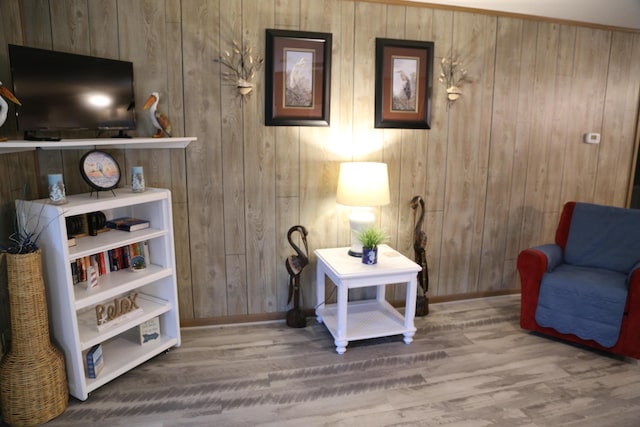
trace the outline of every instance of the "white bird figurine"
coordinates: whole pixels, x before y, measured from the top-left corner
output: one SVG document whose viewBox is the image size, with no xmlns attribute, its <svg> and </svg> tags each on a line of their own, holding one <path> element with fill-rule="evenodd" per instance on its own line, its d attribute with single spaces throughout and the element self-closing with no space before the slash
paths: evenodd
<svg viewBox="0 0 640 427">
<path fill-rule="evenodd" d="M 403 70 L 396 71 L 400 74 L 400 78 L 403 84 L 402 87 L 407 100 L 411 99 L 412 90 L 411 87 L 411 82 L 409 78 L 404 72 Z"/>
<path fill-rule="evenodd" d="M 159 101 L 159 96 L 158 92 L 153 92 L 149 97 L 143 106 L 143 110 L 149 109 L 150 117 L 153 125 L 158 131 L 151 137 L 157 138 L 161 137 L 165 134 L 170 137 L 172 136 L 171 133 L 172 130 L 170 121 L 169 121 L 168 117 L 157 110 L 157 106 Z"/>
<path fill-rule="evenodd" d="M 0 128 L 5 122 L 7 117 L 8 109 L 8 103 L 3 99 L 5 98 L 18 105 L 22 105 L 18 99 L 14 96 L 12 92 L 8 89 L 0 82 Z M 0 138 L 0 141 L 6 141 L 8 138 Z"/>
</svg>

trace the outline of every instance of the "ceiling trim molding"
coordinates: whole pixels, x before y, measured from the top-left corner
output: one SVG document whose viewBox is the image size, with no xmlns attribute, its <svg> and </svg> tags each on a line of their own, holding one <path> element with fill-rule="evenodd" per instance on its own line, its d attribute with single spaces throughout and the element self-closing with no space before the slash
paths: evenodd
<svg viewBox="0 0 640 427">
<path fill-rule="evenodd" d="M 568 25 L 579 26 L 597 29 L 619 31 L 636 33 L 640 33 L 640 29 L 603 24 L 576 20 L 567 19 L 538 15 L 513 12 L 495 10 L 453 5 L 447 5 L 439 3 L 431 3 L 427 1 L 409 0 L 354 0 L 357 2 L 376 3 L 380 4 L 419 7 L 452 11 L 482 14 L 500 17 L 507 17 L 521 19 L 528 19 L 537 21 L 555 23 L 563 25 Z"/>
</svg>

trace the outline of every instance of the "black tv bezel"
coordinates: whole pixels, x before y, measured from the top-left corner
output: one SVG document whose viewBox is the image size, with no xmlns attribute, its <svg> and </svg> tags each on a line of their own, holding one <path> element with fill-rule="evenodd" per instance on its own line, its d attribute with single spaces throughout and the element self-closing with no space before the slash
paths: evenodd
<svg viewBox="0 0 640 427">
<path fill-rule="evenodd" d="M 126 123 L 121 126 L 101 126 L 98 121 L 97 125 L 90 124 L 86 126 L 57 126 L 52 123 L 47 123 L 48 127 L 41 127 L 37 128 L 31 126 L 21 127 L 20 118 L 20 107 L 16 108 L 15 116 L 17 129 L 25 134 L 25 139 L 46 140 L 57 140 L 60 138 L 48 136 L 52 134 L 58 134 L 62 132 L 79 132 L 84 131 L 100 133 L 107 131 L 118 131 L 118 136 L 127 136 L 126 131 L 136 130 L 137 124 L 137 115 L 135 109 L 135 86 L 133 62 L 121 60 L 54 50 L 12 44 L 8 44 L 12 85 L 15 93 L 21 91 L 16 89 L 14 84 L 16 71 L 12 62 L 12 50 L 18 54 L 23 54 L 27 51 L 32 54 L 36 54 L 40 53 L 48 55 L 49 57 L 54 56 L 56 61 L 72 60 L 81 62 L 93 67 L 106 64 L 116 64 L 120 67 L 124 66 L 130 71 L 128 74 L 130 83 L 131 97 L 129 106 L 131 112 Z M 45 66 L 42 70 L 46 70 Z"/>
</svg>

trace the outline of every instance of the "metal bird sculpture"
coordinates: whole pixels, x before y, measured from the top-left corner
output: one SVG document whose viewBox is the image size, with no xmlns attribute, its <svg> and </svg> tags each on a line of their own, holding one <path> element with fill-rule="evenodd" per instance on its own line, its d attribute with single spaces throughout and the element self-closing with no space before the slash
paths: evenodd
<svg viewBox="0 0 640 427">
<path fill-rule="evenodd" d="M 300 308 L 300 276 L 304 267 L 309 264 L 307 238 L 306 237 L 308 233 L 304 226 L 300 225 L 295 225 L 288 230 L 287 237 L 289 243 L 297 254 L 292 255 L 287 258 L 285 262 L 285 266 L 290 276 L 289 285 L 288 305 L 293 299 L 294 307 L 287 312 L 286 319 L 287 325 L 291 327 L 301 328 L 306 326 L 306 319 L 303 312 Z M 293 241 L 292 236 L 295 231 L 299 233 L 304 246 L 304 253 Z"/>
<path fill-rule="evenodd" d="M 157 110 L 157 106 L 160 98 L 158 92 L 153 92 L 149 97 L 143 106 L 143 110 L 149 110 L 151 121 L 153 125 L 157 130 L 157 132 L 151 136 L 157 138 L 161 137 L 165 134 L 170 137 L 172 136 L 171 133 L 172 129 L 171 124 L 168 117 L 162 113 Z"/>
<path fill-rule="evenodd" d="M 427 235 L 422 229 L 425 213 L 423 199 L 419 196 L 414 196 L 410 204 L 411 207 L 414 211 L 414 241 L 413 246 L 414 248 L 415 262 L 423 268 L 418 272 L 417 277 L 419 293 L 416 303 L 416 316 L 423 316 L 429 314 L 429 300 L 427 294 L 429 288 L 428 267 L 426 255 Z M 417 222 L 415 221 L 415 217 L 418 206 L 422 209 Z"/>
<path fill-rule="evenodd" d="M 14 96 L 12 92 L 8 89 L 0 81 L 0 128 L 5 122 L 7 117 L 8 111 L 8 104 L 4 98 L 5 98 L 17 105 L 21 106 L 22 105 L 18 99 Z M 6 141 L 8 138 L 0 138 L 0 141 Z"/>
</svg>

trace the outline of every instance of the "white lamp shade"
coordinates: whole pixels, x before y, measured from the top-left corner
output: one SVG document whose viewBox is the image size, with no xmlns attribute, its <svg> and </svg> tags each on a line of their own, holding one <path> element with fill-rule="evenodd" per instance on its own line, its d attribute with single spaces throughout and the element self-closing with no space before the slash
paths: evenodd
<svg viewBox="0 0 640 427">
<path fill-rule="evenodd" d="M 362 257 L 362 245 L 357 236 L 361 231 L 374 224 L 376 219 L 370 207 L 388 205 L 390 201 L 387 164 L 383 163 L 365 162 L 347 162 L 340 165 L 338 184 L 336 199 L 337 203 L 353 207 L 352 211 L 349 217 L 351 233 L 351 247 L 347 253 L 352 256 Z"/>
<path fill-rule="evenodd" d="M 365 162 L 347 162 L 340 165 L 336 202 L 343 205 L 369 207 L 386 205 L 390 203 L 389 185 L 387 164 L 383 163 Z"/>
</svg>

